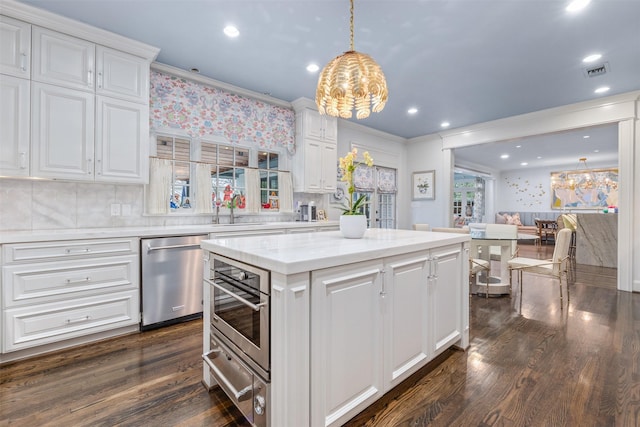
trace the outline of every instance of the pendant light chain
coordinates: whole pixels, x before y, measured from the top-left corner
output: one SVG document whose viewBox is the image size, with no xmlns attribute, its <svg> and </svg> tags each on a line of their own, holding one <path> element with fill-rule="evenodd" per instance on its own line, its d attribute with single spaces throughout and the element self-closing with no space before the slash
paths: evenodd
<svg viewBox="0 0 640 427">
<path fill-rule="evenodd" d="M 350 0 L 350 49 L 351 51 L 355 51 L 354 44 L 354 0 Z"/>
</svg>

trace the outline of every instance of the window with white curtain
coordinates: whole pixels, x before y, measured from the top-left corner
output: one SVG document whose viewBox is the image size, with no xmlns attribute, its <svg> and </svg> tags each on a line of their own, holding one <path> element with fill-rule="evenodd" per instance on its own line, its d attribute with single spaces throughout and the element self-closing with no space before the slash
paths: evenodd
<svg viewBox="0 0 640 427">
<path fill-rule="evenodd" d="M 196 139 L 180 136 L 165 134 L 156 136 L 156 150 L 150 170 L 150 181 L 155 182 L 161 178 L 162 185 L 149 185 L 148 193 L 157 193 L 148 195 L 147 213 L 211 213 L 216 206 L 228 208 L 234 195 L 238 195 L 235 208 L 247 209 L 246 213 L 257 213 L 261 211 L 291 211 L 291 207 L 281 210 L 283 195 L 286 206 L 290 205 L 292 194 L 282 195 L 283 190 L 292 193 L 291 185 L 283 187 L 278 183 L 282 176 L 290 180 L 289 172 L 280 171 L 280 155 L 276 152 L 251 149 L 247 147 L 234 146 L 205 139 Z M 164 209 L 159 202 L 165 197 L 168 208 Z M 249 195 L 257 200 L 247 203 Z"/>
</svg>

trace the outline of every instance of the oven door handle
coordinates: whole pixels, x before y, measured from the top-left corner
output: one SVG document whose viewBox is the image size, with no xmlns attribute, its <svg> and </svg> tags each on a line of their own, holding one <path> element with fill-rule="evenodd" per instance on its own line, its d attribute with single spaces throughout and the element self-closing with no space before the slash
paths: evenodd
<svg viewBox="0 0 640 427">
<path fill-rule="evenodd" d="M 268 304 L 267 301 L 256 305 L 247 300 L 232 292 L 212 281 L 204 277 L 204 281 L 217 289 L 221 291 L 257 312 Z"/>
<path fill-rule="evenodd" d="M 252 385 L 247 386 L 242 389 L 238 391 L 227 379 L 223 374 L 215 365 L 211 360 L 211 358 L 216 358 L 220 356 L 223 351 L 219 349 L 215 349 L 203 355 L 202 354 L 202 358 L 207 365 L 216 373 L 216 379 L 221 380 L 229 390 L 234 396 L 237 402 L 241 402 L 248 399 L 252 396 L 253 389 Z"/>
</svg>

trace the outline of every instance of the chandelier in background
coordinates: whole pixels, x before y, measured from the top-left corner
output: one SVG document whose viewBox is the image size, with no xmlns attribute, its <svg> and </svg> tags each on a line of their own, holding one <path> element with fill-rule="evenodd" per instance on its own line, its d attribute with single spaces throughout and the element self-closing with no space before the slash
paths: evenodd
<svg viewBox="0 0 640 427">
<path fill-rule="evenodd" d="M 565 171 L 559 174 L 559 179 L 552 181 L 552 188 L 555 189 L 559 188 L 564 189 L 568 189 L 574 191 L 577 189 L 586 190 L 591 190 L 613 185 L 615 184 L 606 174 L 599 174 L 602 170 L 597 170 L 589 169 L 586 162 L 587 160 L 586 156 L 578 159 L 578 164 L 574 170 L 569 171 Z"/>
<path fill-rule="evenodd" d="M 350 50 L 335 58 L 325 66 L 319 77 L 316 93 L 316 103 L 320 113 L 343 118 L 352 118 L 352 108 L 355 108 L 357 119 L 364 119 L 370 115 L 370 111 L 377 112 L 382 111 L 386 103 L 388 96 L 386 80 L 381 68 L 369 55 L 355 51 L 354 46 L 354 9 L 353 4 L 354 0 L 350 0 Z"/>
</svg>

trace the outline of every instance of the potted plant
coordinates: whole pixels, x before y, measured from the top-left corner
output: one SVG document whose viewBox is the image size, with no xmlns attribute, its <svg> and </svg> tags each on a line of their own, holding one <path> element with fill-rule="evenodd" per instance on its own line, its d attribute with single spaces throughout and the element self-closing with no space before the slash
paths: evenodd
<svg viewBox="0 0 640 427">
<path fill-rule="evenodd" d="M 366 199 L 366 195 L 361 195 L 354 201 L 355 184 L 354 183 L 354 173 L 358 167 L 364 163 L 368 166 L 373 166 L 373 160 L 367 151 L 363 153 L 364 158 L 364 162 L 356 162 L 358 151 L 354 148 L 339 160 L 339 168 L 342 176 L 340 181 L 347 182 L 347 187 L 348 197 L 346 201 L 346 206 L 341 208 L 343 212 L 340 218 L 340 229 L 343 235 L 348 238 L 361 238 L 364 234 L 366 230 L 366 217 L 363 210 L 364 206 L 368 203 Z"/>
</svg>

